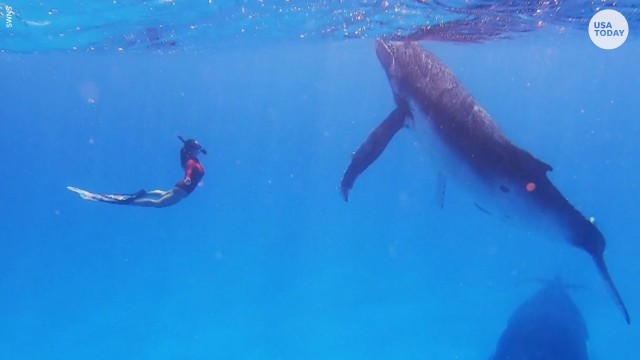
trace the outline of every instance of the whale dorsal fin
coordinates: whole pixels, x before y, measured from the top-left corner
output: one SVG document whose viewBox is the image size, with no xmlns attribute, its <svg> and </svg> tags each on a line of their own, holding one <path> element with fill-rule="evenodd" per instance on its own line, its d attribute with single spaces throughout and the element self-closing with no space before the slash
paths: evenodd
<svg viewBox="0 0 640 360">
<path fill-rule="evenodd" d="M 552 166 L 538 159 L 525 150 L 518 148 L 518 153 L 517 157 L 518 157 L 517 161 L 522 164 L 536 175 L 539 176 L 546 176 L 546 173 L 553 170 Z"/>
</svg>

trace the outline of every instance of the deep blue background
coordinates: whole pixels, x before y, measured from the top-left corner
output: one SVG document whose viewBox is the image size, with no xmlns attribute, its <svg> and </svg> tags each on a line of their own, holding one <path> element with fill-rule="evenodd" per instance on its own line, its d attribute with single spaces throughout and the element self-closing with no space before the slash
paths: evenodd
<svg viewBox="0 0 640 360">
<path fill-rule="evenodd" d="M 449 183 L 444 211 L 434 202 L 436 169 L 410 129 L 399 134 L 379 160 L 359 180 L 346 205 L 335 188 L 353 150 L 394 107 L 389 87 L 369 40 L 315 44 L 285 43 L 191 54 L 3 54 L 0 58 L 0 146 L 3 174 L 0 178 L 0 358 L 7 359 L 394 359 L 485 359 L 490 355 L 511 311 L 541 285 L 530 279 L 548 279 L 560 274 L 566 281 L 586 286 L 571 293 L 590 326 L 592 359 L 632 358 L 640 356 L 637 325 L 626 326 L 585 253 L 488 216 L 473 207 L 473 196 L 455 182 Z M 599 50 L 582 33 L 540 34 L 478 45 L 428 44 L 454 72 L 512 140 L 555 168 L 550 177 L 579 210 L 594 217 L 608 240 L 607 262 L 634 321 L 640 318 L 638 221 L 640 170 L 637 141 L 639 132 L 640 47 L 631 41 L 615 51 Z M 122 207 L 85 202 L 65 189 L 68 184 L 99 192 L 133 192 L 139 189 L 168 188 L 180 178 L 178 134 L 197 138 L 210 152 L 202 160 L 207 170 L 203 186 L 181 204 L 165 209 Z"/>
</svg>

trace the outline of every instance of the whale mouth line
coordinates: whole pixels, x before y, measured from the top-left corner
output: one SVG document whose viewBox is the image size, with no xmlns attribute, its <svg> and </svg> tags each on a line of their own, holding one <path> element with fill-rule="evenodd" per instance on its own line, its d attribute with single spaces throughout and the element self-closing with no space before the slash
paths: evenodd
<svg viewBox="0 0 640 360">
<path fill-rule="evenodd" d="M 381 39 L 377 39 L 376 50 L 378 57 L 380 61 L 386 69 L 386 71 L 393 71 L 395 68 L 396 51 L 395 51 L 394 47 L 390 46 L 388 42 Z"/>
<path fill-rule="evenodd" d="M 395 55 L 391 48 L 384 42 L 382 43 L 385 48 L 385 49 L 389 54 L 392 60 L 391 64 L 391 68 L 392 70 L 395 66 Z"/>
</svg>

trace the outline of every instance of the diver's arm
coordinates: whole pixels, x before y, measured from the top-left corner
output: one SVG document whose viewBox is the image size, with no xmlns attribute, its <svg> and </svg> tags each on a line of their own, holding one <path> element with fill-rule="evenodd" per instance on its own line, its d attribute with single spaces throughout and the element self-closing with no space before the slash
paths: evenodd
<svg viewBox="0 0 640 360">
<path fill-rule="evenodd" d="M 191 178 L 195 162 L 193 161 L 195 160 L 190 159 L 187 163 L 187 167 L 184 180 L 185 184 L 190 185 L 191 181 Z"/>
</svg>

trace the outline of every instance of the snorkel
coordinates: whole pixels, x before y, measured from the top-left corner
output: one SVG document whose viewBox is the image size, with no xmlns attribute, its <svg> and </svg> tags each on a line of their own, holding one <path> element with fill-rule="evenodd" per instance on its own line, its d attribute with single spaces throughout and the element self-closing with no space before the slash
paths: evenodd
<svg viewBox="0 0 640 360">
<path fill-rule="evenodd" d="M 206 155 L 207 153 L 206 149 L 203 148 L 197 141 L 193 139 L 189 139 L 185 140 L 182 136 L 178 135 L 178 139 L 183 142 L 183 149 L 190 152 L 190 151 L 196 149 L 203 153 L 202 154 Z"/>
</svg>

